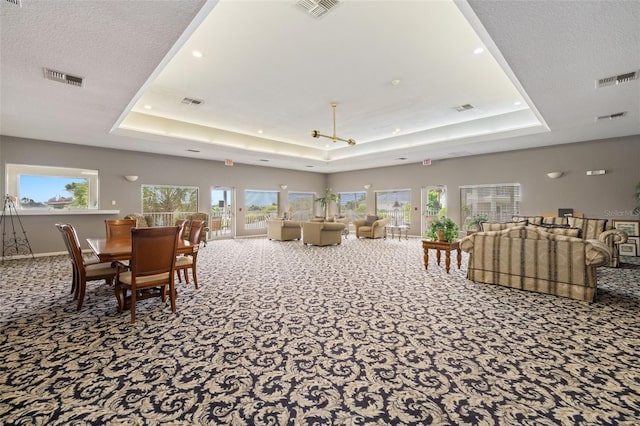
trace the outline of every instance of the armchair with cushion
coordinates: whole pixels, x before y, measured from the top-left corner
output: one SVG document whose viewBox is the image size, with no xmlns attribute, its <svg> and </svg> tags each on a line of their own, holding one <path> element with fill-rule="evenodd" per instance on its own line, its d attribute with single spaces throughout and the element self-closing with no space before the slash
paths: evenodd
<svg viewBox="0 0 640 426">
<path fill-rule="evenodd" d="M 267 221 L 267 237 L 269 240 L 286 241 L 297 239 L 297 240 L 301 239 L 301 226 L 300 222 L 280 219 L 271 219 Z"/>
<path fill-rule="evenodd" d="M 208 232 L 210 231 L 209 224 L 209 214 L 202 212 L 198 212 L 190 214 L 186 217 L 189 221 L 198 220 L 203 222 L 203 226 L 200 241 L 203 242 L 206 248 L 207 238 Z M 184 239 L 190 239 L 189 236 L 190 229 L 188 223 L 183 235 Z"/>
<path fill-rule="evenodd" d="M 379 218 L 374 215 L 367 215 L 366 219 L 353 220 L 357 238 L 363 237 L 370 238 L 381 238 L 385 237 L 385 226 L 391 221 L 387 218 Z"/>
<path fill-rule="evenodd" d="M 125 219 L 135 219 L 136 223 L 135 227 L 138 228 L 143 228 L 150 227 L 152 223 L 151 218 L 139 213 L 132 213 L 125 216 Z"/>
<path fill-rule="evenodd" d="M 302 222 L 302 230 L 303 244 L 310 244 L 320 246 L 324 246 L 334 244 L 341 244 L 342 240 L 342 236 L 345 226 L 343 223 L 327 222 L 309 222 Z"/>
</svg>

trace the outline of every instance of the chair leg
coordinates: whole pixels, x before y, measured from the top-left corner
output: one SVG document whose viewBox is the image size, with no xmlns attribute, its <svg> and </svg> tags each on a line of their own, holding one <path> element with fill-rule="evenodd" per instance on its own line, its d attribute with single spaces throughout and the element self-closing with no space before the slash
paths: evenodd
<svg viewBox="0 0 640 426">
<path fill-rule="evenodd" d="M 185 281 L 186 284 L 190 284 L 189 283 L 188 269 L 184 268 L 186 269 L 182 269 Z"/>
<path fill-rule="evenodd" d="M 118 305 L 118 312 L 121 312 L 120 313 L 124 310 L 125 300 L 126 295 L 124 290 L 118 281 L 115 285 L 114 288 L 114 292 Z"/>
<path fill-rule="evenodd" d="M 195 289 L 198 289 L 197 277 L 196 272 L 196 267 L 195 262 L 192 266 L 192 272 Z M 186 275 L 186 271 L 185 269 L 185 273 Z"/>
<path fill-rule="evenodd" d="M 173 281 L 169 283 L 169 290 L 170 294 L 169 295 L 171 306 L 172 312 L 175 313 L 176 311 L 176 294 L 175 285 Z"/>
<path fill-rule="evenodd" d="M 86 279 L 79 277 L 77 284 L 78 285 L 77 292 L 77 308 L 78 312 L 81 309 L 85 295 L 86 285 Z"/>
<path fill-rule="evenodd" d="M 131 315 L 131 323 L 135 323 L 136 319 L 136 298 L 137 292 L 132 286 L 131 291 L 130 305 Z"/>
</svg>

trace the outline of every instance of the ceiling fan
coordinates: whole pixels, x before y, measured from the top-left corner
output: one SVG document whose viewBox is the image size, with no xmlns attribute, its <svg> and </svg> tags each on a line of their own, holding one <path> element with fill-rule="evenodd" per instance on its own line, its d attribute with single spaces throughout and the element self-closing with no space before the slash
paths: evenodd
<svg viewBox="0 0 640 426">
<path fill-rule="evenodd" d="M 317 130 L 313 130 L 311 133 L 312 137 L 317 138 L 323 137 L 331 139 L 334 143 L 338 141 L 346 142 L 348 145 L 352 146 L 356 144 L 356 141 L 353 139 L 345 139 L 337 137 L 336 132 L 336 111 L 337 103 L 332 103 L 331 105 L 333 109 L 333 135 L 331 136 L 322 134 Z"/>
</svg>

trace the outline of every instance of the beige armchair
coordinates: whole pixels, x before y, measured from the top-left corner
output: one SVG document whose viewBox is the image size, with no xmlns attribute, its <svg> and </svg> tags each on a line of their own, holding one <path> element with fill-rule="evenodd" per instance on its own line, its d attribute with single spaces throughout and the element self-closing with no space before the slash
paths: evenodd
<svg viewBox="0 0 640 426">
<path fill-rule="evenodd" d="M 353 222 L 355 229 L 357 238 L 363 237 L 370 238 L 381 238 L 385 237 L 385 228 L 388 224 L 390 220 L 387 218 L 383 218 L 377 219 L 376 216 L 368 216 L 367 219 L 354 220 Z"/>
<path fill-rule="evenodd" d="M 200 240 L 204 243 L 204 246 L 206 246 L 208 233 L 210 229 L 209 226 L 209 215 L 206 213 L 200 212 L 190 214 L 187 218 L 189 221 L 185 229 L 183 236 L 185 239 L 189 239 L 190 228 L 189 222 L 192 220 L 196 220 L 203 221 L 204 225 L 203 226 Z"/>
<path fill-rule="evenodd" d="M 271 219 L 267 221 L 267 238 L 270 240 L 284 241 L 295 240 L 301 240 L 301 226 L 300 222 L 280 219 Z"/>
<path fill-rule="evenodd" d="M 342 235 L 345 228 L 345 223 L 325 222 L 302 222 L 302 227 L 303 244 L 310 244 L 320 246 L 324 246 L 334 244 L 341 244 L 342 240 Z"/>
</svg>

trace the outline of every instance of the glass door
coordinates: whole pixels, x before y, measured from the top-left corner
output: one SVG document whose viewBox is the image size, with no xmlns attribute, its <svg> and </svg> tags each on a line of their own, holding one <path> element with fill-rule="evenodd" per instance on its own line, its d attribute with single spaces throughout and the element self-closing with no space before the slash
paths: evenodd
<svg viewBox="0 0 640 426">
<path fill-rule="evenodd" d="M 215 186 L 211 192 L 211 219 L 209 235 L 209 240 L 235 238 L 235 233 L 234 196 L 233 188 Z"/>
<path fill-rule="evenodd" d="M 422 230 L 421 230 L 423 237 L 428 230 L 431 220 L 440 216 L 447 215 L 446 211 L 447 199 L 446 185 L 433 185 L 431 186 L 422 187 L 422 215 L 424 219 L 422 222 Z"/>
</svg>

